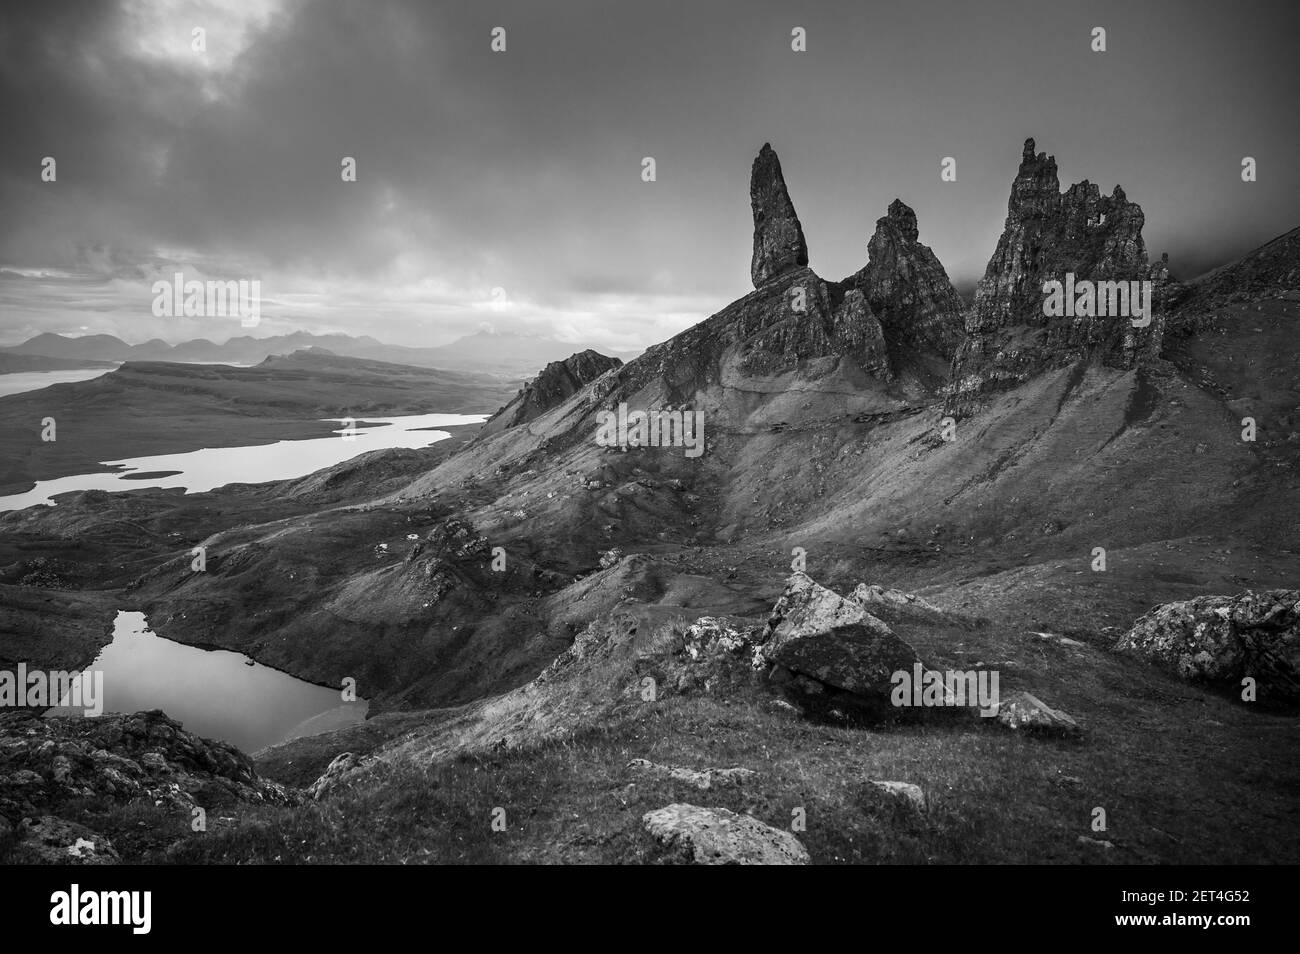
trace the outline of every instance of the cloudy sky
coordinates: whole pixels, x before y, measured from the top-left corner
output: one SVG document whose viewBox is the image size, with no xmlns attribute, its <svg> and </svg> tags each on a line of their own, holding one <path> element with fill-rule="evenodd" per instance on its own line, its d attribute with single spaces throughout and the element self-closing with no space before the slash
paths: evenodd
<svg viewBox="0 0 1300 954">
<path fill-rule="evenodd" d="M 0 345 L 42 332 L 111 332 L 131 342 L 243 334 L 236 321 L 153 317 L 151 283 L 163 277 L 260 280 L 263 335 L 293 330 L 362 332 L 399 344 L 440 344 L 484 326 L 630 350 L 667 337 L 750 290 L 749 162 L 765 140 L 778 150 L 817 272 L 836 280 L 862 266 L 873 224 L 896 195 L 917 209 L 921 233 L 961 289 L 981 275 L 1005 218 L 1007 194 L 1026 136 L 1059 160 L 1063 184 L 1088 177 L 1108 192 L 1118 182 L 1146 210 L 1148 250 L 1170 252 L 1175 273 L 1186 278 L 1300 224 L 1297 17 L 1295 0 L 1214 2 L 827 2 L 445 2 L 381 0 L 125 0 L 6 3 L 0 16 L 0 99 L 6 106 L 0 153 Z M 1257 158 L 1258 182 L 1241 182 L 1242 156 Z M 356 157 L 357 182 L 341 181 L 342 157 Z M 940 182 L 941 160 L 957 159 L 957 181 Z M 1107 29 L 1107 52 L 1091 51 L 1093 26 Z M 642 182 L 642 157 L 656 158 L 657 181 Z M 792 28 L 806 29 L 807 52 L 791 51 Z M 506 28 L 506 52 L 491 51 L 491 31 Z M 41 181 L 43 158 L 56 159 L 56 181 Z M 203 29 L 206 50 L 193 50 L 193 29 Z"/>
</svg>

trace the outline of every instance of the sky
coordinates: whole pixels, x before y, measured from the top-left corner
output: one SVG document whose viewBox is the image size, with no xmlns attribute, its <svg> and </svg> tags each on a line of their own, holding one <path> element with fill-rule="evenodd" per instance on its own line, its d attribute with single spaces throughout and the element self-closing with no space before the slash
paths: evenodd
<svg viewBox="0 0 1300 954">
<path fill-rule="evenodd" d="M 1191 278 L 1300 224 L 1297 26 L 1300 2 L 1213 2 L 846 2 L 531 0 L 516 3 L 373 0 L 109 0 L 84 2 L 3 3 L 0 14 L 0 346 L 43 332 L 114 334 L 130 342 L 304 331 L 367 334 L 395 344 L 438 345 L 483 328 L 547 336 L 605 349 L 634 350 L 667 338 L 750 291 L 749 163 L 765 141 L 778 152 L 816 272 L 833 281 L 861 268 L 875 221 L 896 196 L 916 209 L 921 233 L 960 290 L 973 286 L 994 250 L 1025 137 L 1058 159 L 1063 186 L 1087 178 L 1109 192 L 1117 182 L 1145 210 L 1148 252 L 1169 252 L 1174 275 Z M 235 317 L 155 316 L 153 283 L 181 272 L 186 279 L 260 281 L 260 323 L 250 330 Z M 1244 156 L 1256 159 L 1257 181 L 1241 181 Z M 356 181 L 342 181 L 343 157 L 356 159 Z M 956 159 L 956 181 L 940 180 L 944 158 Z M 791 49 L 794 28 L 806 30 L 806 51 Z M 1106 51 L 1092 50 L 1096 26 L 1106 29 Z M 642 180 L 644 157 L 655 158 L 655 181 Z M 505 28 L 505 51 L 491 49 L 495 27 Z M 46 157 L 55 159 L 55 181 L 43 181 Z"/>
</svg>

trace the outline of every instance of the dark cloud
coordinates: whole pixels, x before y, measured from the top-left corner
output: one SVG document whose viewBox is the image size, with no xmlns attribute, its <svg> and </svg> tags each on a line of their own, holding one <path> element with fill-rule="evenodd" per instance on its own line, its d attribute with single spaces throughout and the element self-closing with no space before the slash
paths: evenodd
<svg viewBox="0 0 1300 954">
<path fill-rule="evenodd" d="M 1300 212 L 1293 174 L 1300 152 L 1295 116 L 1294 3 L 913 4 L 653 3 L 214 2 L 123 3 L 6 4 L 0 18 L 0 87 L 7 130 L 0 152 L 1 339 L 14 340 L 43 329 L 112 331 L 132 340 L 194 333 L 149 314 L 149 282 L 180 267 L 198 274 L 263 281 L 263 332 L 291 327 L 362 332 L 410 343 L 440 342 L 480 326 L 554 332 L 619 348 L 648 343 L 682 328 L 749 289 L 748 162 L 765 140 L 779 151 L 817 270 L 837 279 L 861 266 L 874 222 L 896 195 L 916 208 L 922 234 L 960 286 L 980 275 L 1002 225 L 1007 192 L 1026 135 L 1059 158 L 1063 182 L 1089 178 L 1108 191 L 1117 181 L 1146 210 L 1148 248 L 1169 251 L 1177 273 L 1192 274 L 1294 227 Z M 1258 158 L 1259 182 L 1240 182 L 1242 156 Z M 340 182 L 341 157 L 358 159 L 359 182 Z M 807 28 L 808 53 L 790 52 L 790 29 Z M 40 160 L 58 159 L 58 183 L 39 181 Z M 957 158 L 957 183 L 939 182 L 942 157 Z M 1088 49 L 1094 25 L 1107 27 L 1108 52 Z M 489 51 L 492 27 L 507 28 L 507 53 Z M 658 182 L 640 181 L 641 157 L 656 157 Z M 192 27 L 207 29 L 207 52 L 190 50 Z"/>
</svg>

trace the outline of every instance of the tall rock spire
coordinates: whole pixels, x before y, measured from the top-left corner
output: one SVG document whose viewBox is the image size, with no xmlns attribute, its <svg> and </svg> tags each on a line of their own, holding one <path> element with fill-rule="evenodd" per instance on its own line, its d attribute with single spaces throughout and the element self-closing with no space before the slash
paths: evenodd
<svg viewBox="0 0 1300 954">
<path fill-rule="evenodd" d="M 779 159 L 769 144 L 765 143 L 752 165 L 750 193 L 754 222 L 753 255 L 751 266 L 751 276 L 756 289 L 785 272 L 808 264 L 807 247 L 800 223 L 788 194 Z"/>
</svg>

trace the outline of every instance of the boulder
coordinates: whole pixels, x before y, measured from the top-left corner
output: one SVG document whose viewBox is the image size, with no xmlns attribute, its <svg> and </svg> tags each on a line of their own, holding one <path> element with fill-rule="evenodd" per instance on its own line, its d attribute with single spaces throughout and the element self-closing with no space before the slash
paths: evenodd
<svg viewBox="0 0 1300 954">
<path fill-rule="evenodd" d="M 804 573 L 795 573 L 789 578 L 785 591 L 774 607 L 763 638 L 762 660 L 836 688 L 859 695 L 887 698 L 892 688 L 892 674 L 900 670 L 910 671 L 919 660 L 913 647 L 893 633 L 888 625 L 865 611 L 858 605 L 817 584 Z"/>
<path fill-rule="evenodd" d="M 361 767 L 366 762 L 363 758 L 351 752 L 344 752 L 335 757 L 331 762 L 324 773 L 308 788 L 308 797 L 317 800 L 339 789 L 350 774 Z"/>
<path fill-rule="evenodd" d="M 1053 734 L 1076 735 L 1080 731 L 1077 722 L 1065 712 L 1051 708 L 1030 693 L 1021 691 L 1013 693 L 999 702 L 996 719 L 1010 729 Z"/>
<path fill-rule="evenodd" d="M 918 810 L 923 811 L 927 808 L 927 800 L 924 792 L 919 785 L 898 781 L 884 781 L 872 780 L 871 784 L 892 797 L 899 799 L 908 803 Z"/>
<path fill-rule="evenodd" d="M 683 803 L 676 803 L 643 815 L 643 826 L 661 845 L 679 854 L 684 860 L 698 864 L 718 865 L 739 864 L 801 865 L 810 862 L 807 851 L 793 834 L 770 826 L 750 816 L 719 808 L 705 808 Z"/>
<path fill-rule="evenodd" d="M 1208 596 L 1160 605 L 1141 617 L 1116 643 L 1115 650 L 1148 659 L 1187 679 L 1240 688 L 1242 678 L 1250 676 L 1257 681 L 1258 697 L 1300 701 L 1300 590 L 1278 589 L 1258 592 L 1250 591 L 1234 596 Z"/>
<path fill-rule="evenodd" d="M 728 768 L 712 768 L 701 770 L 695 770 L 679 766 L 657 764 L 645 759 L 639 758 L 631 760 L 628 767 L 641 772 L 671 779 L 689 784 L 701 790 L 735 787 L 756 774 L 753 770 L 738 767 Z"/>
</svg>

